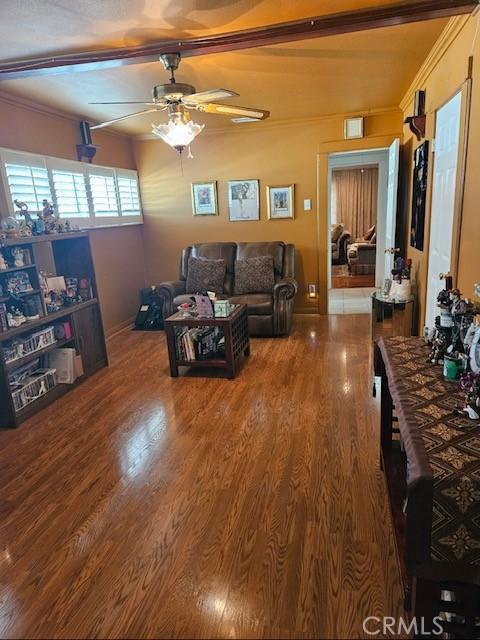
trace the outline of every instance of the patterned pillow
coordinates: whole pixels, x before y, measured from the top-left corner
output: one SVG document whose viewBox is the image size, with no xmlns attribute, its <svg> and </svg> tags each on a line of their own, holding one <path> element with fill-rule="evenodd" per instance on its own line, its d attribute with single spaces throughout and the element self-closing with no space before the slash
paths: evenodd
<svg viewBox="0 0 480 640">
<path fill-rule="evenodd" d="M 235 282 L 234 291 L 235 295 L 239 295 L 255 293 L 271 293 L 275 283 L 273 261 L 273 257 L 269 256 L 262 256 L 235 261 Z"/>
<path fill-rule="evenodd" d="M 188 272 L 186 284 L 186 293 L 193 294 L 207 290 L 212 291 L 218 294 L 222 294 L 223 290 L 226 270 L 226 261 L 223 259 L 217 259 L 213 260 L 209 259 L 190 257 L 188 261 Z"/>
<path fill-rule="evenodd" d="M 366 241 L 370 241 L 372 237 L 375 233 L 376 227 L 374 224 L 365 234 L 363 238 Z"/>
</svg>

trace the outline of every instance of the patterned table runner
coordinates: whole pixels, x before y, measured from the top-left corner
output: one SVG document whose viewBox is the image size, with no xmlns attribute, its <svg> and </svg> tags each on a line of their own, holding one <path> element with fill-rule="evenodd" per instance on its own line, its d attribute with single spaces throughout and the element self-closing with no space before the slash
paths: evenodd
<svg viewBox="0 0 480 640">
<path fill-rule="evenodd" d="M 410 467 L 408 481 L 428 474 L 433 477 L 433 503 L 431 541 L 431 559 L 437 561 L 458 562 L 480 565 L 480 422 L 457 415 L 454 410 L 463 404 L 463 395 L 457 383 L 444 380 L 441 365 L 433 365 L 426 360 L 431 349 L 419 338 L 392 337 L 381 338 L 378 342 L 387 374 L 390 391 L 399 420 L 400 430 L 409 462 L 413 462 Z"/>
</svg>

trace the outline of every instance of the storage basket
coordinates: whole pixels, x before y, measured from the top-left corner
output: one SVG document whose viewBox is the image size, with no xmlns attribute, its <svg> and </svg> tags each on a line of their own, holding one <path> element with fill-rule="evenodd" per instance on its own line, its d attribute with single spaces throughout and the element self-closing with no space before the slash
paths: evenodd
<svg viewBox="0 0 480 640">
<path fill-rule="evenodd" d="M 48 326 L 37 332 L 31 334 L 13 342 L 11 345 L 4 347 L 5 359 L 7 364 L 25 356 L 40 350 L 56 342 L 53 326 Z"/>
<path fill-rule="evenodd" d="M 47 393 L 56 386 L 56 369 L 39 369 L 23 380 L 22 384 L 15 385 L 11 387 L 13 404 L 16 412 L 18 412 L 28 405 Z"/>
</svg>

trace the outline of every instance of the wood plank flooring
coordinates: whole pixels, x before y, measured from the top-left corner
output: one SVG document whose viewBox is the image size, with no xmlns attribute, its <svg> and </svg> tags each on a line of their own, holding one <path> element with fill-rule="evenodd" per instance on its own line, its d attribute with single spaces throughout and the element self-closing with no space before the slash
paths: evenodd
<svg viewBox="0 0 480 640">
<path fill-rule="evenodd" d="M 378 406 L 371 396 L 369 317 L 365 316 L 297 316 L 290 338 L 252 339 L 252 354 L 236 380 L 169 376 L 164 333 L 123 332 L 110 342 L 111 365 L 15 431 L 0 431 L 0 638 L 363 638 L 362 621 L 366 616 L 401 615 L 400 585 L 383 480 L 378 464 Z"/>
<path fill-rule="evenodd" d="M 375 274 L 365 275 L 349 274 L 347 265 L 332 265 L 332 274 L 331 278 L 332 282 L 332 288 L 336 289 L 343 288 L 352 288 L 375 287 Z"/>
</svg>

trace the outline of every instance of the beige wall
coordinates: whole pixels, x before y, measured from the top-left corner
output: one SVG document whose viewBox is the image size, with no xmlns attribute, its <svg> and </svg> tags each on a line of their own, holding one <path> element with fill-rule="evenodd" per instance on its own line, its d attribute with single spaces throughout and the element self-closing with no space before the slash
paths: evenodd
<svg viewBox="0 0 480 640">
<path fill-rule="evenodd" d="M 104 324 L 107 335 L 130 323 L 134 317 L 138 307 L 139 289 L 144 286 L 144 269 L 142 239 L 142 226 L 136 225 L 127 227 L 92 230 L 91 234 L 92 248 L 96 271 Z M 27 106 L 7 97 L 0 97 L 0 146 L 25 151 L 76 160 L 76 144 L 80 141 L 78 123 L 70 118 L 47 112 L 33 106 Z M 100 147 L 94 160 L 99 164 L 131 169 L 135 168 L 131 142 L 127 137 L 105 132 L 95 132 L 94 140 Z"/>
<path fill-rule="evenodd" d="M 295 244 L 297 251 L 297 276 L 300 286 L 296 311 L 325 313 L 327 301 L 326 289 L 327 267 L 327 186 L 328 154 L 337 151 L 387 147 L 402 131 L 402 115 L 399 110 L 371 115 L 366 119 L 366 136 L 362 141 L 343 141 L 343 116 L 273 126 L 266 122 L 240 126 L 233 131 L 208 132 L 208 125 L 192 146 L 194 159 L 183 159 L 183 168 L 176 153 L 159 140 L 135 141 L 135 154 L 140 181 L 145 220 L 145 246 L 148 278 L 153 282 L 177 278 L 180 249 L 190 243 L 212 241 L 258 241 L 281 240 Z M 260 221 L 244 222 L 228 222 L 227 181 L 236 179 L 260 179 Z M 271 221 L 267 220 L 266 185 L 278 185 L 295 183 L 295 220 Z M 218 181 L 219 217 L 192 217 L 191 182 Z M 318 300 L 308 300 L 306 293 L 306 283 L 320 283 Z M 312 199 L 312 211 L 303 212 L 303 199 Z M 319 171 L 319 194 L 317 215 L 317 155 Z"/>
<path fill-rule="evenodd" d="M 479 255 L 480 233 L 480 216 L 479 211 L 480 191 L 480 86 L 478 82 L 480 65 L 480 36 L 474 42 L 477 26 L 480 20 L 480 15 L 457 20 L 457 25 L 464 25 L 455 35 L 440 58 L 424 71 L 424 78 L 413 88 L 426 90 L 427 131 L 426 138 L 431 140 L 435 135 L 435 111 L 454 95 L 466 81 L 468 74 L 468 57 L 473 54 L 473 84 L 468 152 L 465 176 L 465 196 L 460 228 L 460 239 L 458 268 L 453 267 L 459 287 L 465 295 L 471 297 L 473 293 L 473 284 L 480 281 L 480 262 Z M 419 328 L 424 325 L 426 288 L 427 284 L 432 174 L 434 156 L 430 155 L 429 193 L 425 229 L 425 243 L 423 253 L 409 246 L 408 255 L 413 259 L 418 291 L 419 312 Z M 414 105 L 410 100 L 405 109 L 405 115 L 411 115 Z M 412 136 L 405 127 L 405 140 Z M 415 138 L 414 148 L 418 145 Z M 408 224 L 407 236 L 410 228 Z"/>
</svg>

